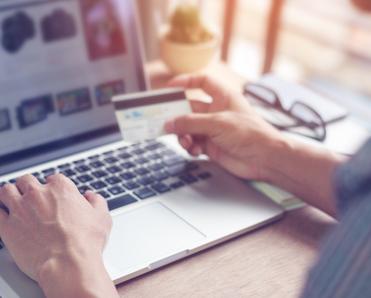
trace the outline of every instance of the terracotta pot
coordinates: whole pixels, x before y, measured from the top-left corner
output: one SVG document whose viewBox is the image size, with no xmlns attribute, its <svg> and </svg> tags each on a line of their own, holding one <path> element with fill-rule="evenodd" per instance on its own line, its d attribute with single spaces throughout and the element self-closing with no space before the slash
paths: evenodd
<svg viewBox="0 0 371 298">
<path fill-rule="evenodd" d="M 207 67 L 210 63 L 215 57 L 218 51 L 219 45 L 219 40 L 216 33 L 215 36 L 212 40 L 206 42 L 194 44 L 179 43 L 171 41 L 167 38 L 167 34 L 168 30 L 163 30 L 160 36 L 160 47 L 161 57 L 164 62 L 172 72 L 176 74 L 189 73 L 195 72 Z"/>
</svg>

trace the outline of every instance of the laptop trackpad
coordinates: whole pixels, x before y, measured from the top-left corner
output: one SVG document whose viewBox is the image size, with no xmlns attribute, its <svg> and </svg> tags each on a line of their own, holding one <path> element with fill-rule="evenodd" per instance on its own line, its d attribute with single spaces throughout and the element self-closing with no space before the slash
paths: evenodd
<svg viewBox="0 0 371 298">
<path fill-rule="evenodd" d="M 113 217 L 114 224 L 109 243 L 104 254 L 106 266 L 111 276 L 114 280 L 123 276 L 124 274 L 148 267 L 150 265 L 163 259 L 192 248 L 206 237 L 204 235 L 172 211 L 159 202 L 156 202 Z"/>
</svg>

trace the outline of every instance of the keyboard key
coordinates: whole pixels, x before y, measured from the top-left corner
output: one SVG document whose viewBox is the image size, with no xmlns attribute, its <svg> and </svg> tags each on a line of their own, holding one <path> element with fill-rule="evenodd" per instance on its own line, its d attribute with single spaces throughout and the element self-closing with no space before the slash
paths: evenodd
<svg viewBox="0 0 371 298">
<path fill-rule="evenodd" d="M 141 144 L 139 143 L 135 143 L 137 144 L 133 144 L 129 146 L 128 145 L 128 150 L 131 151 L 138 149 L 142 148 L 141 147 Z"/>
<path fill-rule="evenodd" d="M 95 168 L 99 168 L 104 166 L 104 162 L 103 164 L 102 162 L 98 160 L 96 161 L 95 161 L 91 163 L 90 162 L 90 166 L 94 167 Z"/>
<path fill-rule="evenodd" d="M 95 182 L 94 182 L 90 184 L 92 188 L 93 187 L 95 190 L 99 190 L 104 188 L 108 185 L 105 182 L 101 181 L 97 181 Z"/>
<path fill-rule="evenodd" d="M 161 148 L 165 147 L 165 145 L 161 143 L 157 142 L 155 142 L 153 143 L 148 145 L 144 148 L 147 150 L 153 151 Z"/>
<path fill-rule="evenodd" d="M 113 157 L 109 157 L 103 160 L 106 161 L 104 162 L 111 164 L 115 163 L 119 161 L 117 158 Z"/>
<path fill-rule="evenodd" d="M 138 148 L 132 151 L 132 153 L 136 154 L 134 155 L 139 155 L 139 156 L 144 154 L 146 151 L 140 148 Z"/>
<path fill-rule="evenodd" d="M 141 175 L 141 176 L 146 175 L 150 173 L 150 171 L 145 168 L 137 168 L 135 171 L 136 174 Z"/>
<path fill-rule="evenodd" d="M 104 180 L 109 184 L 114 185 L 120 183 L 122 180 L 119 178 L 115 176 L 112 176 Z"/>
<path fill-rule="evenodd" d="M 135 164 L 141 164 L 141 165 L 149 162 L 149 160 L 143 157 L 139 158 L 135 160 L 134 161 Z"/>
<path fill-rule="evenodd" d="M 87 174 L 83 175 L 82 175 L 78 177 L 77 176 L 77 180 L 81 182 L 81 183 L 85 183 L 93 180 L 93 177 Z"/>
<path fill-rule="evenodd" d="M 113 154 L 115 152 L 112 150 L 109 151 L 105 152 L 104 151 L 103 155 L 109 156 Z"/>
<path fill-rule="evenodd" d="M 110 200 L 107 201 L 109 210 L 111 211 L 118 208 L 137 202 L 137 200 L 131 195 L 127 194 L 117 198 Z"/>
<path fill-rule="evenodd" d="M 166 166 L 172 166 L 180 163 L 184 163 L 185 162 L 185 158 L 184 158 L 180 156 L 172 156 L 174 157 L 167 158 L 166 157 L 163 161 Z"/>
<path fill-rule="evenodd" d="M 48 177 L 53 175 L 57 173 L 55 172 L 50 172 L 43 175 L 43 176 L 45 179 L 48 178 Z M 40 175 L 39 177 L 41 177 Z"/>
<path fill-rule="evenodd" d="M 69 163 L 64 163 L 66 164 L 62 164 L 58 166 L 59 167 L 57 168 L 62 170 L 70 167 L 72 165 Z"/>
<path fill-rule="evenodd" d="M 156 194 L 153 190 L 148 187 L 144 187 L 144 188 L 139 189 L 135 191 L 134 190 L 134 194 L 140 198 L 141 199 L 146 199 L 155 196 Z"/>
<path fill-rule="evenodd" d="M 56 169 L 54 168 L 49 168 L 42 171 L 42 173 L 46 175 L 50 175 L 55 173 L 56 171 Z"/>
<path fill-rule="evenodd" d="M 79 181 L 75 180 L 77 179 L 70 178 L 73 183 L 77 186 L 80 184 Z"/>
<path fill-rule="evenodd" d="M 67 169 L 61 172 L 61 173 L 67 177 L 72 177 L 76 175 L 76 172 L 71 169 Z"/>
<path fill-rule="evenodd" d="M 144 186 L 151 184 L 155 182 L 155 179 L 151 176 L 145 176 L 140 178 L 136 181 L 139 183 Z"/>
<path fill-rule="evenodd" d="M 170 174 L 168 175 L 174 176 L 178 175 L 186 171 L 186 165 L 184 162 L 183 164 L 179 164 L 169 167 L 166 168 L 166 171 Z"/>
<path fill-rule="evenodd" d="M 78 187 L 78 189 L 81 194 L 85 194 L 85 192 L 88 192 L 86 191 L 91 190 L 91 188 L 85 185 L 83 186 Z"/>
<path fill-rule="evenodd" d="M 125 188 L 124 190 L 123 188 L 119 186 L 115 186 L 108 189 L 108 190 L 111 194 L 116 195 L 120 194 L 125 192 Z"/>
<path fill-rule="evenodd" d="M 123 146 L 125 147 L 121 147 L 117 150 L 122 151 L 126 151 L 128 148 L 128 146 Z"/>
<path fill-rule="evenodd" d="M 166 179 L 170 176 L 169 175 L 166 171 L 159 171 L 152 174 L 152 175 L 154 178 L 155 179 L 159 181 L 161 181 Z"/>
<path fill-rule="evenodd" d="M 108 173 L 102 170 L 98 170 L 93 172 L 92 171 L 92 175 L 97 178 L 101 178 L 107 176 L 108 174 Z"/>
<path fill-rule="evenodd" d="M 81 164 L 85 162 L 85 159 L 80 159 L 73 162 L 75 164 Z"/>
<path fill-rule="evenodd" d="M 80 165 L 76 167 L 75 166 L 75 170 L 79 172 L 80 173 L 84 173 L 90 171 L 91 168 L 89 166 L 85 165 Z"/>
<path fill-rule="evenodd" d="M 166 149 L 159 152 L 159 154 L 163 156 L 173 156 L 178 154 L 174 151 L 170 149 Z"/>
<path fill-rule="evenodd" d="M 41 177 L 37 177 L 38 181 L 42 184 L 45 184 L 46 183 L 46 179 L 45 178 L 40 176 Z"/>
<path fill-rule="evenodd" d="M 164 167 L 162 163 L 157 163 L 150 165 L 147 167 L 153 171 L 157 171 L 163 169 Z"/>
<path fill-rule="evenodd" d="M 122 171 L 120 167 L 116 166 L 112 166 L 105 169 L 112 174 L 114 174 Z"/>
<path fill-rule="evenodd" d="M 123 185 L 123 186 L 129 190 L 133 190 L 138 188 L 142 186 L 140 185 L 134 181 L 126 181 L 128 182 L 124 182 Z"/>
<path fill-rule="evenodd" d="M 204 172 L 202 174 L 201 172 L 198 176 L 200 179 L 204 180 L 208 179 L 212 177 L 212 174 L 208 172 Z"/>
<path fill-rule="evenodd" d="M 132 155 L 126 152 L 122 153 L 118 155 L 119 158 L 124 160 L 128 159 L 132 157 Z"/>
<path fill-rule="evenodd" d="M 122 174 L 120 174 L 120 177 L 125 180 L 131 180 L 137 177 L 136 176 L 134 173 L 130 172 L 126 172 Z"/>
<path fill-rule="evenodd" d="M 186 185 L 184 182 L 179 180 L 180 181 L 173 182 L 170 186 L 171 188 L 176 189 L 177 189 Z"/>
<path fill-rule="evenodd" d="M 156 191 L 159 193 L 163 193 L 167 192 L 171 190 L 166 184 L 160 182 L 160 183 L 153 184 L 151 187 Z"/>
<path fill-rule="evenodd" d="M 91 160 L 95 160 L 99 158 L 101 156 L 99 155 L 95 155 L 88 157 L 90 161 Z"/>
<path fill-rule="evenodd" d="M 190 174 L 182 174 L 184 175 L 180 175 L 179 178 L 180 179 L 184 182 L 188 184 L 191 184 L 196 182 L 199 180 L 196 177 Z"/>
<path fill-rule="evenodd" d="M 148 159 L 155 160 L 160 159 L 162 156 L 160 154 L 156 153 L 151 153 L 153 154 L 149 154 L 147 157 Z"/>
<path fill-rule="evenodd" d="M 121 167 L 123 167 L 125 169 L 130 169 L 136 166 L 134 163 L 129 161 L 130 162 L 126 162 L 122 164 L 121 163 Z"/>
<path fill-rule="evenodd" d="M 111 197 L 111 196 L 107 191 L 103 190 L 101 191 L 100 191 L 97 193 L 103 197 L 103 198 L 107 199 Z"/>
</svg>

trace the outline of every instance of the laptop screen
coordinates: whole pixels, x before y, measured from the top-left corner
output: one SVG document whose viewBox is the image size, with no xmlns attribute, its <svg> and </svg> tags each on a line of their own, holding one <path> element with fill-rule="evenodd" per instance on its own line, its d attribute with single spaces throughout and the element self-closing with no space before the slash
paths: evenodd
<svg viewBox="0 0 371 298">
<path fill-rule="evenodd" d="M 32 159 L 34 163 L 68 154 L 97 144 L 94 140 L 114 140 L 119 136 L 111 98 L 113 95 L 144 90 L 146 87 L 135 20 L 135 15 L 132 1 L 114 0 L 45 0 L 41 1 L 27 0 L 1 0 L 0 5 L 0 173 L 4 172 L 5 166 L 17 163 L 16 167 L 29 166 L 30 162 L 24 161 Z M 80 146 L 89 142 L 90 146 Z"/>
</svg>

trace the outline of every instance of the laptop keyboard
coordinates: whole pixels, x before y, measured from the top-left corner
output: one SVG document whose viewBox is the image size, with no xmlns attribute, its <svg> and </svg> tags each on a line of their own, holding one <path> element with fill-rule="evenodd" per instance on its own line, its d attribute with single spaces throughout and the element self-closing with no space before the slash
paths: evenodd
<svg viewBox="0 0 371 298">
<path fill-rule="evenodd" d="M 160 195 L 200 181 L 208 179 L 212 176 L 210 172 L 204 171 L 198 163 L 186 159 L 167 147 L 162 143 L 154 140 L 150 140 L 145 142 L 105 152 L 101 154 L 92 156 L 69 163 L 65 163 L 52 168 L 45 169 L 40 172 L 31 173 L 44 185 L 48 176 L 58 173 L 61 173 L 70 178 L 78 188 L 81 194 L 84 194 L 88 189 L 96 192 L 103 196 L 107 201 L 110 210 L 112 210 Z M 17 179 L 13 179 L 5 182 L 0 182 L 0 187 L 6 183 L 15 183 Z"/>
</svg>

